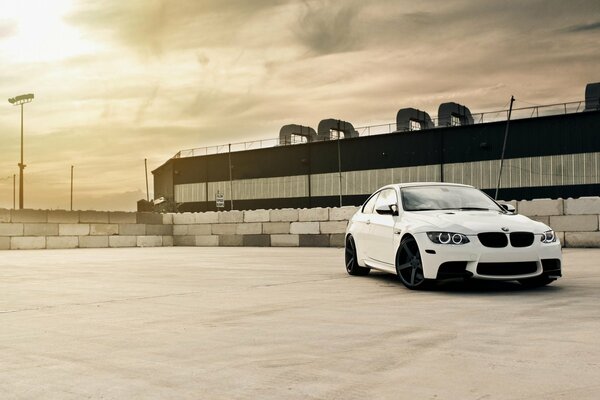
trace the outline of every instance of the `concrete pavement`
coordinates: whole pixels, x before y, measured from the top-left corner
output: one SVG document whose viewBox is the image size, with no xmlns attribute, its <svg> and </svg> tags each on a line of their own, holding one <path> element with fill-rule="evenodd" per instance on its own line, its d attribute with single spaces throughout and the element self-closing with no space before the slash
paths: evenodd
<svg viewBox="0 0 600 400">
<path fill-rule="evenodd" d="M 0 252 L 0 399 L 470 399 L 598 399 L 600 390 L 600 250 L 565 250 L 564 278 L 544 289 L 522 290 L 517 283 L 448 284 L 429 292 L 407 291 L 393 276 L 377 273 L 364 277 L 350 277 L 344 272 L 342 249 L 258 248 L 173 248 L 146 248 L 16 251 Z"/>
</svg>

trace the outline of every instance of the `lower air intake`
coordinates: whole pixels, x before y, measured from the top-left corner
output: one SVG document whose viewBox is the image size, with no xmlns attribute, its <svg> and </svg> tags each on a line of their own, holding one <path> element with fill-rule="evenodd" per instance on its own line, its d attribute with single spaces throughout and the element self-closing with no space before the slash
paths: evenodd
<svg viewBox="0 0 600 400">
<path fill-rule="evenodd" d="M 477 273 L 481 275 L 494 276 L 500 276 L 523 275 L 533 273 L 537 271 L 537 263 L 533 261 L 531 262 L 521 262 L 499 263 L 479 263 L 477 267 Z"/>
</svg>

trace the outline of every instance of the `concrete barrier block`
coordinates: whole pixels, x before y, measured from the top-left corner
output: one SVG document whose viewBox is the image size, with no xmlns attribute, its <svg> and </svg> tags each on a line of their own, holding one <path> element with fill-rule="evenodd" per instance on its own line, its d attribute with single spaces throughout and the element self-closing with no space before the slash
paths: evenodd
<svg viewBox="0 0 600 400">
<path fill-rule="evenodd" d="M 345 247 L 345 234 L 341 233 L 337 233 L 335 234 L 331 234 L 330 237 L 330 247 L 334 247 L 341 248 Z"/>
<path fill-rule="evenodd" d="M 600 247 L 600 232 L 565 232 L 564 247 L 575 248 L 586 248 L 591 247 L 595 248 Z"/>
<path fill-rule="evenodd" d="M 212 229 L 212 228 L 211 224 L 194 224 L 192 225 L 187 225 L 188 229 L 188 233 L 187 234 L 196 236 L 203 235 L 211 235 Z"/>
<path fill-rule="evenodd" d="M 319 222 L 292 222 L 290 228 L 290 234 L 320 234 L 319 226 Z"/>
<path fill-rule="evenodd" d="M 308 209 L 299 209 L 299 221 L 303 222 L 312 221 L 325 221 L 329 220 L 329 208 L 312 208 Z"/>
<path fill-rule="evenodd" d="M 214 247 L 219 246 L 219 236 L 215 235 L 199 235 L 195 236 L 195 246 L 202 247 Z"/>
<path fill-rule="evenodd" d="M 530 216 L 558 216 L 564 214 L 563 203 L 562 199 L 555 200 L 547 199 L 536 199 L 529 201 L 525 200 L 518 203 L 518 212 L 523 215 Z"/>
<path fill-rule="evenodd" d="M 11 222 L 11 217 L 10 210 L 6 209 L 0 209 L 0 223 L 7 223 Z"/>
<path fill-rule="evenodd" d="M 194 214 L 190 213 L 176 213 L 178 214 L 173 214 L 173 223 L 176 224 L 192 224 L 196 223 Z"/>
<path fill-rule="evenodd" d="M 12 250 L 23 250 L 38 249 L 42 249 L 46 248 L 46 237 L 41 237 L 22 236 L 18 237 L 10 237 L 11 243 L 10 245 Z"/>
<path fill-rule="evenodd" d="M 24 224 L 22 223 L 0 223 L 0 236 L 23 236 L 24 232 Z"/>
<path fill-rule="evenodd" d="M 219 213 L 217 212 L 202 212 L 204 213 L 199 213 L 195 214 L 195 222 L 193 223 L 202 224 L 207 224 L 218 223 L 219 221 Z"/>
<path fill-rule="evenodd" d="M 139 224 L 161 224 L 162 226 L 163 220 L 162 214 L 158 213 L 150 212 L 137 212 L 136 215 L 136 222 Z"/>
<path fill-rule="evenodd" d="M 344 220 L 342 221 L 332 221 L 320 222 L 320 233 L 327 234 L 341 234 L 345 233 L 348 222 Z"/>
<path fill-rule="evenodd" d="M 163 222 L 161 222 L 165 225 L 169 225 L 173 224 L 173 214 L 169 213 L 165 214 L 162 214 Z"/>
<path fill-rule="evenodd" d="M 79 211 L 79 223 L 109 223 L 109 213 L 101 211 Z"/>
<path fill-rule="evenodd" d="M 270 239 L 271 239 L 270 235 L 264 234 L 250 234 L 246 235 L 243 235 L 243 246 L 248 247 L 270 247 L 271 244 Z"/>
<path fill-rule="evenodd" d="M 271 222 L 267 223 L 263 223 L 263 233 L 266 234 L 288 234 L 290 233 L 291 223 L 289 222 Z"/>
<path fill-rule="evenodd" d="M 550 216 L 531 216 L 530 219 L 536 221 L 541 222 L 547 225 L 550 225 Z"/>
<path fill-rule="evenodd" d="M 162 247 L 162 236 L 138 236 L 137 239 L 137 246 L 140 247 Z"/>
<path fill-rule="evenodd" d="M 239 235 L 219 235 L 219 246 L 242 246 L 243 244 L 243 236 Z"/>
<path fill-rule="evenodd" d="M 109 247 L 109 236 L 79 236 L 79 248 L 105 248 Z"/>
<path fill-rule="evenodd" d="M 145 235 L 148 236 L 165 236 L 172 235 L 173 233 L 173 225 L 167 225 L 150 224 L 146 225 L 146 231 Z"/>
<path fill-rule="evenodd" d="M 557 238 L 560 242 L 563 248 L 565 245 L 565 234 L 564 232 L 556 231 L 555 230 L 555 234 Z"/>
<path fill-rule="evenodd" d="M 244 211 L 244 222 L 269 222 L 270 218 L 270 211 L 268 210 L 246 210 L 248 211 Z"/>
<path fill-rule="evenodd" d="M 581 215 L 600 214 L 600 197 L 584 197 L 576 199 L 564 199 L 564 215 Z"/>
<path fill-rule="evenodd" d="M 325 234 L 320 234 L 316 235 L 310 234 L 305 235 L 299 235 L 299 247 L 330 247 L 330 239 L 329 235 Z"/>
<path fill-rule="evenodd" d="M 271 236 L 271 247 L 299 247 L 299 235 L 289 234 L 275 234 Z"/>
<path fill-rule="evenodd" d="M 349 206 L 338 208 L 329 208 L 329 220 L 333 221 L 344 220 L 348 221 L 359 209 L 359 207 Z"/>
<path fill-rule="evenodd" d="M 279 209 L 275 210 L 270 210 L 270 222 L 294 222 L 298 221 L 299 217 L 299 211 L 296 209 Z"/>
<path fill-rule="evenodd" d="M 109 247 L 113 248 L 132 247 L 136 247 L 137 245 L 137 237 L 135 236 L 124 236 L 118 235 L 120 236 L 110 236 L 109 239 Z"/>
<path fill-rule="evenodd" d="M 104 236 L 117 235 L 119 232 L 119 228 L 118 224 L 90 224 L 90 235 L 100 236 Z"/>
<path fill-rule="evenodd" d="M 235 234 L 241 235 L 260 234 L 262 233 L 262 224 L 258 222 L 259 223 L 246 223 L 236 224 L 236 229 Z"/>
<path fill-rule="evenodd" d="M 109 223 L 114 224 L 135 224 L 137 221 L 136 213 L 134 212 L 109 212 Z"/>
<path fill-rule="evenodd" d="M 71 249 L 79 247 L 79 240 L 77 236 L 48 236 L 46 239 L 46 249 Z"/>
<path fill-rule="evenodd" d="M 225 224 L 211 224 L 211 230 L 212 234 L 217 235 L 234 235 L 236 231 L 237 225 L 237 224 L 232 223 L 229 223 Z"/>
<path fill-rule="evenodd" d="M 550 225 L 554 231 L 574 232 L 578 232 L 582 231 L 587 232 L 598 230 L 599 222 L 597 215 L 590 216 L 586 215 L 571 215 L 569 216 L 550 216 Z"/>
<path fill-rule="evenodd" d="M 90 234 L 90 224 L 59 224 L 59 236 L 85 236 Z"/>
<path fill-rule="evenodd" d="M 173 235 L 176 236 L 183 236 L 188 235 L 188 227 L 191 225 L 173 225 Z"/>
<path fill-rule="evenodd" d="M 243 222 L 243 211 L 231 210 L 233 211 L 228 211 L 218 212 L 218 222 L 221 223 L 239 223 Z"/>
<path fill-rule="evenodd" d="M 47 223 L 70 223 L 74 224 L 79 223 L 79 211 L 52 210 L 48 210 Z"/>
<path fill-rule="evenodd" d="M 47 210 L 36 210 L 25 209 L 21 210 L 11 210 L 11 222 L 16 223 L 44 223 L 48 222 L 48 214 Z"/>
<path fill-rule="evenodd" d="M 58 236 L 59 234 L 58 224 L 38 223 L 27 223 L 23 224 L 24 228 L 23 236 Z"/>
<path fill-rule="evenodd" d="M 195 246 L 195 236 L 192 236 L 189 235 L 185 236 L 174 236 L 173 238 L 173 242 L 174 246 Z"/>
<path fill-rule="evenodd" d="M 0 237 L 0 250 L 10 250 L 10 237 Z"/>
<path fill-rule="evenodd" d="M 119 235 L 130 236 L 138 236 L 145 235 L 146 233 L 146 225 L 144 224 L 120 224 L 119 223 L 118 228 Z"/>
<path fill-rule="evenodd" d="M 168 235 L 166 236 L 162 236 L 162 246 L 165 247 L 170 247 L 174 246 L 174 240 L 172 235 Z"/>
</svg>

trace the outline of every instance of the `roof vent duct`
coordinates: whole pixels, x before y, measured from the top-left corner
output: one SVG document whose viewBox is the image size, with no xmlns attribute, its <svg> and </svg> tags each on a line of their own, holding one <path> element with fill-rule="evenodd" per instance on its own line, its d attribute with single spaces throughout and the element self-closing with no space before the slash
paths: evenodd
<svg viewBox="0 0 600 400">
<path fill-rule="evenodd" d="M 339 137 L 332 136 L 332 132 L 337 132 L 340 139 L 342 133 L 344 139 L 348 138 L 359 137 L 359 132 L 355 130 L 352 124 L 346 121 L 335 119 L 325 119 L 320 121 L 318 125 L 318 140 L 327 140 L 336 139 Z"/>
<path fill-rule="evenodd" d="M 284 125 L 280 130 L 279 137 L 279 145 L 288 145 L 301 142 L 311 142 L 317 140 L 317 135 L 316 131 L 312 128 L 307 126 L 303 126 L 295 124 Z M 300 136 L 299 140 L 295 137 Z M 306 138 L 305 140 L 302 138 Z"/>
<path fill-rule="evenodd" d="M 586 85 L 585 96 L 585 111 L 600 110 L 600 82 L 596 83 L 590 83 Z"/>
<path fill-rule="evenodd" d="M 408 131 L 428 129 L 435 127 L 428 113 L 424 111 L 413 108 L 403 108 L 398 111 L 396 120 L 397 126 L 397 131 Z"/>
<path fill-rule="evenodd" d="M 441 103 L 438 109 L 438 126 L 441 127 L 463 125 L 472 125 L 474 122 L 472 115 L 468 107 L 454 102 Z"/>
</svg>

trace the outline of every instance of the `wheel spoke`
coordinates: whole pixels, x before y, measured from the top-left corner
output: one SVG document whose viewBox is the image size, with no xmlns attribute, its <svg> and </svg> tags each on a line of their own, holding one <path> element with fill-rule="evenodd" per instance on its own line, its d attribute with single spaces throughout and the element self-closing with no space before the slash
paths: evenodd
<svg viewBox="0 0 600 400">
<path fill-rule="evenodd" d="M 412 272 L 411 270 L 410 284 L 412 285 L 416 284 L 415 283 L 416 267 L 413 267 Z"/>
<path fill-rule="evenodd" d="M 407 243 L 404 243 L 402 247 L 403 247 L 403 249 L 407 255 L 409 259 L 413 258 L 414 256 L 413 252 L 409 249 Z"/>
<path fill-rule="evenodd" d="M 401 271 L 411 267 L 411 265 L 408 261 L 407 263 L 403 264 L 398 267 L 398 270 Z"/>
<path fill-rule="evenodd" d="M 354 258 L 352 258 L 354 257 L 350 258 L 348 262 L 346 263 L 346 267 L 347 269 L 351 269 L 354 263 Z"/>
</svg>

